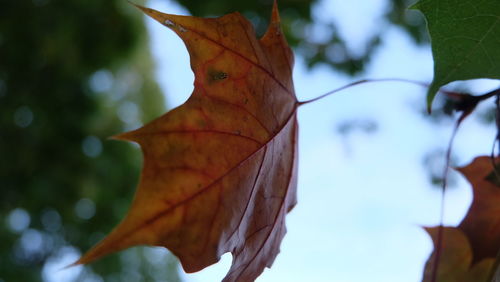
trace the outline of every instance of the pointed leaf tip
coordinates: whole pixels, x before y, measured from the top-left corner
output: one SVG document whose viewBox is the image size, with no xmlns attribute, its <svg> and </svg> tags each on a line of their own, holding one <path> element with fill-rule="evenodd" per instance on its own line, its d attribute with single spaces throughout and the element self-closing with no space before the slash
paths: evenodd
<svg viewBox="0 0 500 282">
<path fill-rule="evenodd" d="M 147 9 L 149 8 L 144 7 L 129 0 L 126 1 L 131 5 L 132 5 L 141 10 L 145 12 L 146 8 Z"/>
<path fill-rule="evenodd" d="M 74 262 L 59 269 L 59 271 L 66 270 L 70 268 L 78 266 L 82 264 L 83 263 L 79 263 L 80 259 L 79 259 Z"/>
<path fill-rule="evenodd" d="M 126 1 L 131 5 L 138 7 L 139 5 L 129 0 Z"/>
<path fill-rule="evenodd" d="M 280 23 L 280 19 L 278 5 L 276 0 L 275 0 L 273 4 L 271 20 L 271 23 L 275 24 L 279 24 Z"/>
<path fill-rule="evenodd" d="M 135 135 L 131 132 L 134 132 L 135 131 L 130 131 L 130 132 L 126 132 L 114 135 L 109 137 L 108 139 L 112 140 L 129 141 L 134 141 L 136 140 L 132 137 Z"/>
<path fill-rule="evenodd" d="M 169 24 L 168 23 L 167 16 L 169 16 L 169 14 L 164 13 L 157 11 L 157 10 L 145 7 L 142 6 L 131 2 L 128 3 L 130 3 L 139 9 L 143 12 L 148 16 L 154 19 L 164 25 L 165 25 L 170 28 L 171 27 L 173 27 Z"/>
</svg>

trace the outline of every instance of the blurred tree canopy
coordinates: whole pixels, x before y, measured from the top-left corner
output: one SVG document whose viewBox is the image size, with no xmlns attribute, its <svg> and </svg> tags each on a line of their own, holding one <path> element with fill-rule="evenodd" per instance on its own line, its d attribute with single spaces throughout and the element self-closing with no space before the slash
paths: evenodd
<svg viewBox="0 0 500 282">
<path fill-rule="evenodd" d="M 112 229 L 124 215 L 133 196 L 141 165 L 141 157 L 137 147 L 127 143 L 106 140 L 111 135 L 135 128 L 164 112 L 163 99 L 157 85 L 153 79 L 153 65 L 148 48 L 148 40 L 141 14 L 124 0 L 19 0 L 0 2 L 0 185 L 2 194 L 0 198 L 0 281 L 52 281 L 66 281 L 56 274 L 60 267 L 76 259 L 79 252 L 87 250 Z M 280 6 L 284 29 L 291 44 L 307 61 L 310 66 L 323 63 L 351 75 L 362 71 L 379 44 L 382 32 L 373 34 L 361 55 L 350 50 L 344 37 L 337 33 L 334 25 L 328 26 L 332 31 L 328 40 L 316 43 L 308 36 L 308 29 L 317 22 L 311 17 L 311 8 L 318 0 L 281 0 Z M 78 272 L 77 281 L 148 281 L 159 280 L 178 281 L 176 259 L 150 248 L 135 248 L 101 260 Z M 177 0 L 195 16 L 213 16 L 239 10 L 252 21 L 260 35 L 266 29 L 272 0 L 250 1 L 233 1 L 225 0 L 209 1 Z M 407 13 L 406 8 L 412 1 L 392 0 L 385 16 L 388 21 L 401 27 L 419 43 L 427 41 L 423 19 Z M 339 51 L 340 56 L 332 57 L 329 53 L 332 48 Z"/>
<path fill-rule="evenodd" d="M 77 252 L 87 250 L 114 227 L 126 212 L 134 191 L 141 165 L 141 157 L 137 148 L 128 143 L 105 140 L 111 135 L 134 128 L 160 114 L 164 111 L 162 95 L 152 77 L 152 65 L 148 50 L 146 32 L 141 15 L 125 1 L 71 0 L 21 0 L 17 1 L 2 1 L 0 11 L 0 185 L 2 193 L 0 200 L 0 281 L 36 281 L 47 280 L 64 266 L 77 258 Z M 79 275 L 78 280 L 100 277 L 106 281 L 138 281 L 169 277 L 171 281 L 178 281 L 176 260 L 162 258 L 152 263 L 138 263 L 130 253 L 137 254 L 152 260 L 159 255 L 150 249 L 138 249 L 110 257 L 85 268 Z M 54 281 L 66 281 L 57 277 Z"/>
</svg>

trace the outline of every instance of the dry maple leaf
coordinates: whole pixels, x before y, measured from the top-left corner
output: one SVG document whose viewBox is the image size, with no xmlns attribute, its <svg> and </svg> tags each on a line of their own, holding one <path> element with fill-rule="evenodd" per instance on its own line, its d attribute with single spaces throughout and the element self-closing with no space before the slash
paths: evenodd
<svg viewBox="0 0 500 282">
<path fill-rule="evenodd" d="M 444 282 L 448 281 L 473 282 L 489 282 L 493 274 L 495 265 L 495 258 L 500 251 L 500 187 L 497 180 L 494 170 L 491 157 L 484 156 L 475 158 L 469 165 L 458 169 L 467 179 L 472 186 L 473 196 L 473 201 L 465 217 L 457 228 L 449 227 L 443 227 L 441 250 L 438 263 L 435 262 L 436 250 L 428 260 L 424 272 L 424 281 L 433 281 Z M 433 239 L 435 247 L 437 246 L 439 227 L 425 228 Z M 437 266 L 437 273 L 433 272 Z M 498 158 L 494 161 L 498 162 Z"/>
<path fill-rule="evenodd" d="M 433 280 L 433 271 L 434 265 L 435 251 L 427 261 L 424 272 L 423 282 L 429 282 L 433 281 L 440 282 L 489 282 L 488 280 L 495 258 L 487 258 L 475 263 L 471 260 L 473 256 L 471 246 L 465 234 L 459 228 L 449 227 L 444 227 L 439 267 L 437 271 L 436 280 Z M 433 240 L 435 247 L 437 244 L 438 231 L 439 227 L 425 228 Z"/>
<path fill-rule="evenodd" d="M 495 176 L 491 157 L 485 156 L 474 158 L 473 162 L 465 167 L 458 169 L 467 179 L 471 183 L 473 190 L 473 201 L 465 217 L 458 227 L 467 235 L 471 244 L 473 252 L 473 261 L 478 261 L 484 258 L 491 257 L 495 257 L 500 250 L 500 187 L 489 177 Z M 500 161 L 497 158 L 496 162 Z"/>
<path fill-rule="evenodd" d="M 232 265 L 224 281 L 252 281 L 273 263 L 285 233 L 285 215 L 296 205 L 297 167 L 297 135 L 298 127 L 296 117 L 297 102 L 292 81 L 293 55 L 281 31 L 278 11 L 275 3 L 269 28 L 260 40 L 256 39 L 252 24 L 237 12 L 218 18 L 201 18 L 166 14 L 139 6 L 145 13 L 176 32 L 185 43 L 191 58 L 191 67 L 195 74 L 194 91 L 186 103 L 137 130 L 116 136 L 117 139 L 134 141 L 141 145 L 144 157 L 144 165 L 138 189 L 127 216 L 109 235 L 79 259 L 76 264 L 88 263 L 108 254 L 136 245 L 164 246 L 177 256 L 186 272 L 198 271 L 218 261 L 223 253 L 230 252 L 234 255 Z"/>
</svg>

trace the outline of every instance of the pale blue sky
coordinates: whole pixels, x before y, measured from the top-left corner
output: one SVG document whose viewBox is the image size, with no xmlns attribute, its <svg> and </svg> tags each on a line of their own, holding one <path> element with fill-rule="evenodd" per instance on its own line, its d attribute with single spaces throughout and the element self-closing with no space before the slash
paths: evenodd
<svg viewBox="0 0 500 282">
<path fill-rule="evenodd" d="M 425 90 L 420 87 L 396 82 L 386 82 L 355 87 L 299 109 L 300 136 L 299 141 L 299 168 L 298 205 L 287 217 L 288 232 L 282 244 L 280 253 L 271 269 L 267 269 L 256 281 L 373 281 L 420 281 L 424 264 L 431 250 L 431 241 L 419 225 L 437 225 L 439 218 L 440 192 L 429 184 L 426 170 L 422 165 L 423 154 L 436 147 L 443 148 L 448 142 L 452 125 L 440 126 L 425 121 L 417 111 L 417 106 L 423 105 Z M 322 22 L 335 21 L 343 34 L 348 35 L 350 46 L 362 46 L 369 32 L 377 28 L 385 28 L 384 42 L 366 71 L 360 78 L 379 78 L 394 77 L 430 81 L 432 77 L 432 55 L 429 47 L 416 47 L 404 32 L 385 23 L 381 17 L 387 6 L 387 0 L 356 1 L 323 0 L 313 9 L 315 18 Z M 170 108 L 179 105 L 192 93 L 193 76 L 190 69 L 187 51 L 175 34 L 153 20 L 146 19 L 152 39 L 151 44 L 157 67 L 157 78 L 165 93 Z M 355 80 L 320 66 L 308 72 L 301 58 L 297 56 L 294 77 L 296 92 L 300 100 L 310 99 Z M 472 121 L 466 121 L 457 138 L 456 147 L 459 164 L 463 165 L 479 154 L 489 154 L 495 131 Z M 447 193 L 445 223 L 456 224 L 461 220 L 471 200 L 470 187 L 459 177 L 458 186 Z M 379 129 L 372 135 L 358 132 L 345 136 L 335 133 L 335 127 L 339 122 L 359 118 L 376 120 Z M 182 275 L 186 281 L 217 281 L 224 277 L 231 263 L 231 255 L 225 255 L 220 263 L 195 274 Z M 148 6 L 168 13 L 188 14 L 175 3 L 162 0 L 149 1 Z M 497 85 L 489 80 L 472 84 L 479 93 Z M 320 36 L 324 29 L 316 27 L 313 36 Z"/>
</svg>

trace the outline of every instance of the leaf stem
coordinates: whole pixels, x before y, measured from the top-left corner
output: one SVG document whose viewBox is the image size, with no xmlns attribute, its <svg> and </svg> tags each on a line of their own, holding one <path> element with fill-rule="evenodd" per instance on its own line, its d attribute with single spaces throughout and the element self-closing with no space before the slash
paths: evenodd
<svg viewBox="0 0 500 282">
<path fill-rule="evenodd" d="M 480 101 L 485 100 L 494 96 L 499 96 L 500 94 L 500 88 L 498 88 L 494 90 L 482 95 L 477 96 L 477 97 L 479 100 Z"/>
<path fill-rule="evenodd" d="M 303 101 L 299 101 L 297 104 L 300 106 L 314 102 L 322 99 L 333 94 L 341 91 L 351 87 L 367 83 L 386 82 L 402 82 L 409 83 L 417 85 L 424 87 L 429 87 L 430 84 L 425 82 L 408 79 L 398 78 L 383 78 L 379 79 L 364 79 L 349 83 L 343 86 L 330 91 L 315 98 Z M 476 96 L 469 95 L 476 103 L 481 102 L 492 97 L 500 95 L 500 88 L 499 88 L 482 95 Z M 438 91 L 444 94 L 450 98 L 459 98 L 465 94 L 462 94 L 442 89 Z"/>
<path fill-rule="evenodd" d="M 467 115 L 462 115 L 455 124 L 448 146 L 446 153 L 446 159 L 445 166 L 443 174 L 443 178 L 441 195 L 440 208 L 440 215 L 437 239 L 435 250 L 436 250 L 433 265 L 431 280 L 431 282 L 437 282 L 437 274 L 441 255 L 442 251 L 443 233 L 444 229 L 445 205 L 445 198 L 446 190 L 448 183 L 448 176 L 450 165 L 451 159 L 451 155 L 453 143 L 456 136 L 461 123 Z"/>
<path fill-rule="evenodd" d="M 398 78 L 383 78 L 381 79 L 364 79 L 353 82 L 345 85 L 341 87 L 328 92 L 317 97 L 309 100 L 301 101 L 298 102 L 298 106 L 300 106 L 311 103 L 324 98 L 330 95 L 346 89 L 354 86 L 367 83 L 384 82 L 402 82 L 414 84 L 419 85 L 424 87 L 428 87 L 430 85 L 427 83 L 423 82 L 414 80 Z"/>
</svg>

